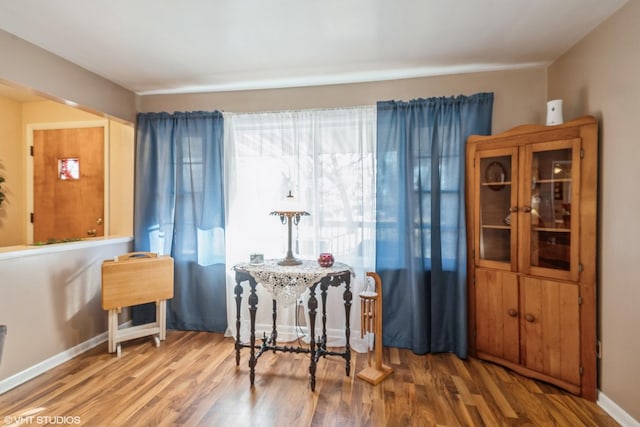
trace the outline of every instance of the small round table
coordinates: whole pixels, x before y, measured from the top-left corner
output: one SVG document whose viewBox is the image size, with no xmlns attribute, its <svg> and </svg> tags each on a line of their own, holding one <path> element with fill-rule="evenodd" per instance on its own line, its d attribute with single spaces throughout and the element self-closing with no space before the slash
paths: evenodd
<svg viewBox="0 0 640 427">
<path fill-rule="evenodd" d="M 255 376 L 255 368 L 258 358 L 267 350 L 310 354 L 310 390 L 315 391 L 315 379 L 317 363 L 320 357 L 327 355 L 341 356 L 345 359 L 346 375 L 350 376 L 350 311 L 352 300 L 352 293 L 350 289 L 350 281 L 354 273 L 349 265 L 337 263 L 330 267 L 320 267 L 316 261 L 303 259 L 301 265 L 287 266 L 278 265 L 277 260 L 267 260 L 261 264 L 240 263 L 233 267 L 236 277 L 235 295 L 236 305 L 236 365 L 240 364 L 240 350 L 246 347 L 250 349 L 249 367 L 250 371 L 250 385 L 254 386 Z M 276 310 L 278 302 L 286 306 L 296 302 L 301 294 L 309 288 L 309 297 L 307 305 L 309 317 L 310 348 L 283 346 L 277 345 Z M 326 314 L 327 290 L 331 287 L 336 287 L 345 284 L 343 295 L 345 314 L 345 331 L 346 345 L 344 351 L 331 351 L 327 349 Z M 272 296 L 273 320 L 272 331 L 269 337 L 264 337 L 261 345 L 257 349 L 255 334 L 255 324 L 258 301 L 256 287 L 259 282 Z M 248 300 L 250 317 L 250 344 L 243 344 L 240 339 L 241 316 L 240 311 L 243 289 L 240 283 L 249 281 L 250 289 Z M 315 326 L 318 303 L 316 291 L 319 284 L 322 303 L 322 335 L 317 341 L 315 335 Z"/>
</svg>

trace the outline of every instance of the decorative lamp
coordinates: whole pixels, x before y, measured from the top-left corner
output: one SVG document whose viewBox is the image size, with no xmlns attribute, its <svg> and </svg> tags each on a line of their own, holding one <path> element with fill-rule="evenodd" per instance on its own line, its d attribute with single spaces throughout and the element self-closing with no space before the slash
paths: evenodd
<svg viewBox="0 0 640 427">
<path fill-rule="evenodd" d="M 295 200 L 290 190 L 289 193 L 286 197 L 286 207 L 280 210 L 270 212 L 270 215 L 279 216 L 282 224 L 286 224 L 288 227 L 288 247 L 286 257 L 278 262 L 279 265 L 286 266 L 292 266 L 302 264 L 302 261 L 295 258 L 292 251 L 292 225 L 298 225 L 301 217 L 310 215 L 308 212 L 301 210 L 295 206 Z"/>
</svg>

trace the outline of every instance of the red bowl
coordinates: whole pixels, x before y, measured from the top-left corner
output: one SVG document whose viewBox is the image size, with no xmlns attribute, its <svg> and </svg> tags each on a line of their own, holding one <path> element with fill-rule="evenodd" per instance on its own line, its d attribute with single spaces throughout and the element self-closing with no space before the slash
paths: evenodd
<svg viewBox="0 0 640 427">
<path fill-rule="evenodd" d="M 322 267 L 331 267 L 334 263 L 334 258 L 332 254 L 330 253 L 321 253 L 318 258 L 318 264 Z"/>
</svg>

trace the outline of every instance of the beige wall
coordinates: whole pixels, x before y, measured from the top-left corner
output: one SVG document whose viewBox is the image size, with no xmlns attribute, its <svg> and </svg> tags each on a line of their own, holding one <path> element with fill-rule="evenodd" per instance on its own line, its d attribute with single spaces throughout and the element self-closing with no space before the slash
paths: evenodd
<svg viewBox="0 0 640 427">
<path fill-rule="evenodd" d="M 22 381 L 39 372 L 38 365 L 92 339 L 106 331 L 106 313 L 101 306 L 101 266 L 103 261 L 131 251 L 131 242 L 124 239 L 109 241 L 67 243 L 23 250 L 19 253 L 0 253 L 0 269 L 2 276 L 0 283 L 0 324 L 6 324 L 8 329 L 4 345 L 2 361 L 0 365 L 0 394 L 8 387 L 16 385 L 10 378 L 15 375 L 26 376 Z M 51 361 L 46 366 L 51 367 Z"/>
<path fill-rule="evenodd" d="M 109 138 L 110 142 L 109 153 L 109 207 L 109 212 L 110 236 L 133 236 L 134 177 L 135 138 L 133 125 L 110 121 L 109 126 Z"/>
<path fill-rule="evenodd" d="M 74 102 L 81 108 L 91 112 L 116 118 L 131 122 L 135 122 L 136 106 L 136 95 L 132 92 L 82 68 L 4 31 L 0 29 L 0 50 L 2 57 L 0 64 L 0 82 L 4 81 L 25 88 L 32 90 L 40 94 L 62 102 Z"/>
<path fill-rule="evenodd" d="M 7 204 L 0 207 L 0 247 L 27 244 L 27 217 L 26 152 L 27 126 L 33 124 L 77 122 L 87 121 L 106 120 L 106 118 L 50 101 L 28 102 L 23 103 L 0 97 L 0 174 L 6 178 Z M 109 210 L 105 215 L 108 222 L 110 235 L 132 236 L 133 230 L 133 185 L 134 163 L 134 136 L 133 125 L 108 119 L 109 167 L 108 189 L 109 199 Z"/>
<path fill-rule="evenodd" d="M 0 247 L 20 244 L 24 242 L 24 219 L 22 215 L 24 211 L 23 188 L 23 173 L 22 162 L 18 160 L 25 157 L 22 154 L 23 147 L 22 143 L 21 121 L 22 111 L 21 103 L 6 98 L 0 97 L 0 175 L 6 179 L 2 186 L 2 192 L 6 194 L 6 199 L 0 207 Z"/>
<path fill-rule="evenodd" d="M 0 373 L 0 385 L 16 382 L 12 379 L 17 374 L 22 382 L 30 375 L 38 373 L 47 359 L 72 350 L 76 346 L 94 338 L 106 329 L 105 313 L 100 306 L 100 269 L 101 261 L 131 250 L 131 243 L 114 243 L 107 241 L 65 243 L 61 249 L 53 247 L 30 249 L 9 253 L 0 248 L 0 323 L 8 325 Z M 120 159 L 110 168 L 110 176 L 115 177 L 109 193 L 115 211 L 111 212 L 113 233 L 128 235 L 132 234 L 133 154 L 133 129 L 131 125 L 135 120 L 137 98 L 135 94 L 82 68 L 0 30 L 0 82 L 31 90 L 41 96 L 55 101 L 76 103 L 79 108 L 69 112 L 62 104 L 15 107 L 15 101 L 0 100 L 0 159 L 7 173 L 25 177 L 25 164 L 22 155 L 25 127 L 23 120 L 37 122 L 56 122 L 68 120 L 82 120 L 86 111 L 111 119 L 109 129 L 115 136 L 110 148 L 111 158 Z M 18 197 L 15 207 L 24 210 L 25 203 L 24 179 L 11 182 L 11 197 Z M 22 217 L 15 226 L 21 236 L 25 235 Z"/>
<path fill-rule="evenodd" d="M 0 392 L 30 378 L 55 363 L 47 360 L 70 351 L 93 339 L 106 330 L 106 316 L 100 305 L 100 268 L 102 261 L 130 251 L 132 247 L 129 239 L 95 240 L 33 248 L 17 247 L 0 249 L 0 324 L 6 324 L 8 328 L 0 371 Z M 24 245 L 26 241 L 26 137 L 27 125 L 48 123 L 55 124 L 98 120 L 108 124 L 109 163 L 108 193 L 109 197 L 109 210 L 106 218 L 109 222 L 111 235 L 129 236 L 133 235 L 133 186 L 134 134 L 132 125 L 98 116 L 51 101 L 21 103 L 0 97 L 0 158 L 1 162 L 0 171 L 7 179 L 10 204 L 0 209 L 0 246 L 13 246 Z M 125 312 L 120 320 L 126 321 L 129 313 Z"/>
<path fill-rule="evenodd" d="M 637 330 L 640 326 L 640 284 L 636 268 L 640 259 L 640 233 L 638 185 L 640 181 L 640 145 L 636 127 L 640 114 L 640 24 L 640 0 L 631 0 L 628 4 L 549 67 L 548 97 L 563 99 L 565 119 L 591 113 L 600 119 L 600 156 L 599 309 L 599 334 L 602 344 L 599 390 L 637 420 L 640 420 L 640 334 Z"/>
<path fill-rule="evenodd" d="M 141 97 L 139 107 L 142 112 L 216 110 L 231 112 L 269 111 L 293 109 L 371 105 L 383 100 L 408 100 L 422 97 L 449 96 L 462 94 L 469 95 L 479 92 L 495 92 L 493 123 L 494 133 L 502 131 L 523 123 L 544 123 L 546 110 L 546 68 L 529 68 L 520 70 L 476 73 L 386 81 L 381 82 L 298 88 L 175 95 L 157 95 Z"/>
<path fill-rule="evenodd" d="M 89 121 L 104 120 L 104 117 L 90 113 L 74 108 L 55 102 L 49 101 L 37 101 L 33 102 L 27 102 L 23 103 L 23 129 L 25 129 L 27 124 L 40 123 L 56 123 L 76 121 Z"/>
</svg>

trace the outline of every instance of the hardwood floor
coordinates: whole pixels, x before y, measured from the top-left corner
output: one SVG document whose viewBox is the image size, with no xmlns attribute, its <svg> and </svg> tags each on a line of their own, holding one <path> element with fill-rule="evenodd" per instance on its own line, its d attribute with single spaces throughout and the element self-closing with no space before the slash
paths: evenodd
<svg viewBox="0 0 640 427">
<path fill-rule="evenodd" d="M 308 354 L 266 353 L 257 361 L 255 388 L 249 388 L 248 349 L 242 351 L 241 364 L 236 368 L 233 339 L 215 333 L 168 331 L 166 341 L 157 349 L 149 338 L 124 343 L 120 359 L 108 353 L 106 343 L 0 396 L 0 425 L 46 425 L 119 426 L 436 426 L 494 426 L 503 425 L 616 426 L 616 422 L 595 404 L 559 390 L 552 386 L 525 378 L 500 367 L 471 358 L 464 361 L 451 354 L 414 355 L 410 350 L 385 348 L 385 362 L 393 367 L 394 373 L 379 385 L 373 386 L 354 377 L 367 363 L 367 355 L 352 353 L 352 375 L 346 378 L 343 358 L 328 357 L 318 362 L 316 392 L 310 392 L 308 373 Z"/>
</svg>

